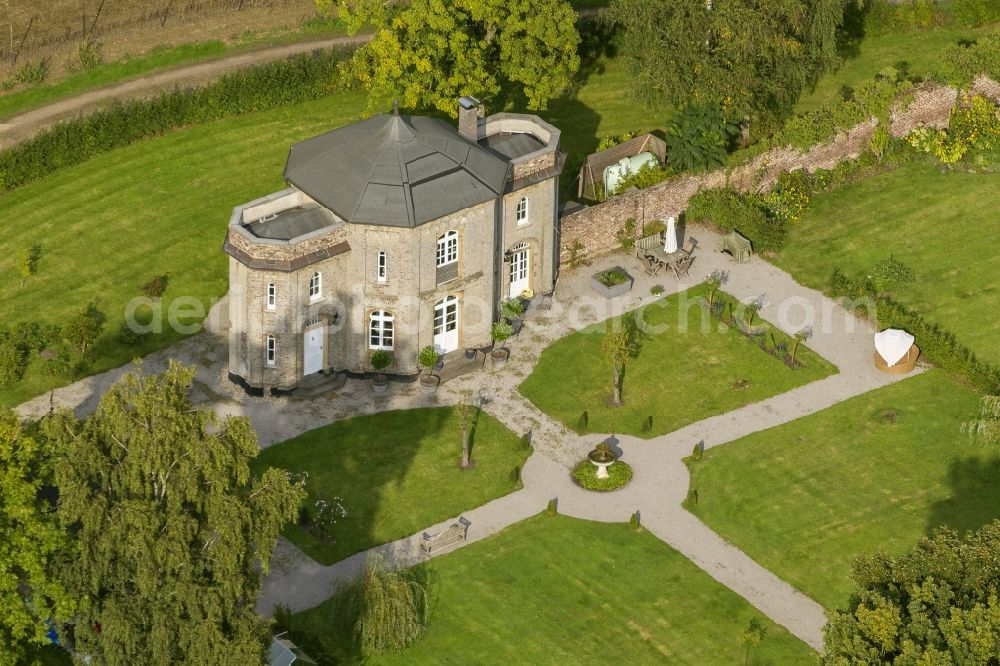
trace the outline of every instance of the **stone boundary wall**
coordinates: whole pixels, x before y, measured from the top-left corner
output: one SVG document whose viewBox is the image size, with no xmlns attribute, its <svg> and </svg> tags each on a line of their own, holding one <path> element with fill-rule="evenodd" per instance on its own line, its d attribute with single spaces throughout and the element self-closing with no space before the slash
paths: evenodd
<svg viewBox="0 0 1000 666">
<path fill-rule="evenodd" d="M 560 263 L 570 262 L 573 244 L 580 243 L 577 259 L 604 252 L 618 245 L 615 234 L 630 217 L 636 220 L 640 229 L 645 222 L 679 215 L 686 208 L 688 200 L 700 189 L 720 188 L 728 184 L 743 190 L 766 191 L 772 187 L 781 172 L 802 169 L 811 172 L 819 168 L 829 169 L 846 160 L 857 158 L 867 147 L 878 121 L 872 118 L 836 135 L 831 143 L 819 144 L 805 152 L 793 147 L 775 148 L 758 156 L 746 164 L 729 170 L 722 168 L 701 174 L 679 176 L 642 190 L 632 190 L 561 218 Z M 896 137 L 904 136 L 916 127 L 923 125 L 943 128 L 948 126 L 951 111 L 960 93 L 953 87 L 926 83 L 917 86 L 903 95 L 890 115 L 890 133 Z M 980 76 L 970 90 L 1000 104 L 1000 83 Z"/>
</svg>

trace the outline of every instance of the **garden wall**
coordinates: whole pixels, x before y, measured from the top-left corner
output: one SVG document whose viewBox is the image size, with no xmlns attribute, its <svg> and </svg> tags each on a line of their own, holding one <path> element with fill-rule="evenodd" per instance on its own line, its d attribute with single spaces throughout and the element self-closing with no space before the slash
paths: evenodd
<svg viewBox="0 0 1000 666">
<path fill-rule="evenodd" d="M 615 235 L 629 218 L 635 218 L 640 229 L 645 222 L 679 215 L 686 208 L 688 200 L 700 189 L 720 188 L 728 184 L 740 189 L 763 191 L 771 188 L 781 172 L 803 169 L 811 172 L 819 168 L 830 169 L 845 160 L 857 158 L 866 148 L 878 121 L 874 118 L 838 134 L 832 142 L 816 145 L 804 153 L 793 147 L 773 149 L 756 157 L 747 164 L 730 169 L 719 169 L 701 174 L 681 176 L 641 190 L 632 190 L 601 203 L 561 217 L 561 264 L 572 260 L 574 245 L 578 259 L 606 251 L 618 245 Z M 920 125 L 947 127 L 952 109 L 958 97 L 958 90 L 948 86 L 927 83 L 915 87 L 899 100 L 890 116 L 890 130 L 893 136 L 901 137 Z M 973 85 L 972 91 L 1000 104 L 1000 83 L 981 76 Z"/>
</svg>

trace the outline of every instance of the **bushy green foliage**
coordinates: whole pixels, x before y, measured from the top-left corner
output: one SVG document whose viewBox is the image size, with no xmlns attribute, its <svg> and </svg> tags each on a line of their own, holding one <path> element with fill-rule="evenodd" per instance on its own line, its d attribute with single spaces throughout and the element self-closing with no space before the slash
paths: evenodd
<svg viewBox="0 0 1000 666">
<path fill-rule="evenodd" d="M 666 231 L 666 223 L 662 220 L 656 219 L 645 223 L 642 228 L 642 237 L 663 233 Z"/>
<path fill-rule="evenodd" d="M 67 321 L 62 330 L 62 335 L 64 340 L 78 350 L 81 355 L 85 355 L 88 349 L 96 340 L 104 326 L 107 317 L 96 305 L 92 303 L 77 310 Z"/>
<path fill-rule="evenodd" d="M 31 664 L 24 651 L 30 645 L 46 644 L 47 620 L 66 621 L 73 609 L 74 602 L 58 579 L 55 563 L 66 546 L 66 533 L 59 529 L 53 508 L 40 492 L 43 486 L 52 484 L 51 452 L 46 439 L 33 437 L 11 411 L 0 411 L 0 554 L 4 575 L 0 576 L 0 664 Z"/>
<path fill-rule="evenodd" d="M 433 369 L 436 366 L 440 359 L 441 355 L 437 348 L 432 345 L 428 345 L 421 349 L 418 358 L 418 363 L 423 367 L 429 370 Z"/>
<path fill-rule="evenodd" d="M 401 650 L 415 641 L 425 632 L 426 590 L 407 570 L 390 571 L 382 555 L 373 555 L 366 564 L 364 575 L 349 591 L 350 603 L 354 620 L 354 633 L 363 654 L 370 656 Z"/>
<path fill-rule="evenodd" d="M 776 251 L 782 247 L 785 236 L 785 226 L 783 220 L 770 216 L 763 198 L 757 195 L 740 192 L 732 188 L 727 187 L 718 189 L 702 190 L 697 193 L 689 200 L 686 214 L 689 221 L 696 222 L 711 222 L 725 230 L 735 230 L 751 241 L 756 252 Z"/>
<path fill-rule="evenodd" d="M 890 256 L 877 262 L 866 274 L 866 279 L 870 281 L 873 288 L 877 293 L 884 293 L 899 290 L 909 285 L 915 276 L 913 270 L 890 255 Z"/>
<path fill-rule="evenodd" d="M 39 84 L 45 81 L 48 77 L 50 66 L 49 58 L 43 58 L 26 62 L 17 67 L 12 80 L 16 83 L 33 84 Z"/>
<path fill-rule="evenodd" d="M 570 475 L 576 484 L 588 490 L 604 492 L 616 490 L 628 484 L 631 480 L 633 473 L 631 467 L 620 460 L 607 467 L 608 478 L 602 479 L 597 478 L 596 473 L 597 469 L 590 461 L 585 459 L 579 463 Z"/>
<path fill-rule="evenodd" d="M 953 45 L 943 50 L 939 56 L 938 73 L 951 84 L 961 88 L 967 88 L 978 75 L 985 74 L 995 79 L 1000 78 L 1000 31 L 978 38 L 974 43 L 961 43 Z"/>
<path fill-rule="evenodd" d="M 836 36 L 843 14 L 843 0 L 791 0 L 783 2 L 715 2 L 708 11 L 705 0 L 613 0 L 608 15 L 621 29 L 621 51 L 630 70 L 635 95 L 652 104 L 677 108 L 690 104 L 723 102 L 733 118 L 750 117 L 767 125 L 790 112 L 801 91 L 825 70 L 837 63 Z"/>
<path fill-rule="evenodd" d="M 567 0 L 414 0 L 404 3 L 386 3 L 381 0 L 318 0 L 320 11 L 335 10 L 352 35 L 364 25 L 375 27 L 373 38 L 361 47 L 346 69 L 369 91 L 369 110 L 383 109 L 395 97 L 405 109 L 433 108 L 453 116 L 457 113 L 455 99 L 468 94 L 502 108 L 501 96 L 516 90 L 530 109 L 546 109 L 548 101 L 568 87 L 581 62 L 578 51 L 580 40 L 574 11 Z"/>
<path fill-rule="evenodd" d="M 866 36 L 873 36 L 919 29 L 926 29 L 943 22 L 945 18 L 944 12 L 935 7 L 934 0 L 909 0 L 902 2 L 890 2 L 886 0 L 865 0 L 863 10 L 864 14 L 863 21 L 864 32 Z"/>
<path fill-rule="evenodd" d="M 392 356 L 388 351 L 379 349 L 372 353 L 369 361 L 373 369 L 380 373 L 392 363 Z"/>
<path fill-rule="evenodd" d="M 854 306 L 870 310 L 869 304 L 873 306 L 875 311 L 866 313 L 875 317 L 880 328 L 896 328 L 905 330 L 914 336 L 922 354 L 942 368 L 960 377 L 976 388 L 990 394 L 1000 393 L 1000 370 L 988 363 L 977 358 L 974 352 L 959 342 L 953 333 L 927 321 L 921 315 L 890 297 L 876 293 L 872 282 L 864 277 L 851 278 L 838 269 L 833 272 L 830 282 L 830 289 L 834 296 L 848 298 Z"/>
<path fill-rule="evenodd" d="M 625 142 L 635 137 L 638 133 L 635 131 L 631 131 L 616 135 L 609 135 L 600 138 L 596 151 L 598 152 L 605 150 Z"/>
<path fill-rule="evenodd" d="M 59 488 L 58 523 L 73 536 L 60 561 L 60 578 L 71 597 L 82 601 L 75 615 L 75 647 L 98 663 L 259 663 L 265 653 L 265 622 L 253 611 L 261 579 L 268 572 L 271 554 L 282 527 L 295 518 L 306 491 L 283 470 L 268 468 L 258 474 L 250 472 L 249 462 L 259 454 L 258 440 L 247 418 L 217 418 L 213 413 L 194 408 L 188 396 L 196 371 L 172 363 L 163 374 L 144 377 L 138 370 L 123 377 L 104 394 L 95 412 L 82 422 L 67 410 L 59 410 L 43 424 L 55 454 L 54 485 Z"/>
<path fill-rule="evenodd" d="M 169 282 L 168 275 L 156 275 L 142 285 L 141 291 L 146 296 L 153 299 L 160 299 L 166 290 Z"/>
<path fill-rule="evenodd" d="M 973 152 L 990 150 L 1000 138 L 1000 112 L 992 102 L 978 95 L 965 95 L 952 113 L 948 131 L 926 127 L 916 128 L 907 135 L 907 140 L 914 149 L 933 155 L 943 165 L 953 165 Z"/>
<path fill-rule="evenodd" d="M 503 320 L 492 323 L 491 330 L 491 336 L 493 340 L 502 344 L 514 334 L 513 327 L 509 322 Z"/>
<path fill-rule="evenodd" d="M 847 609 L 833 611 L 824 633 L 824 651 L 820 662 L 828 665 L 852 663 L 886 664 L 987 664 L 995 661 L 1000 638 L 1000 563 L 996 556 L 1000 546 L 1000 523 L 994 522 L 963 538 L 950 529 L 942 529 L 923 539 L 909 552 L 897 557 L 882 553 L 861 556 L 856 560 L 852 576 L 857 586 Z"/>
<path fill-rule="evenodd" d="M 657 166 L 646 164 L 641 167 L 638 171 L 628 174 L 620 180 L 613 194 L 617 195 L 623 193 L 633 187 L 641 189 L 651 186 L 664 181 L 675 173 L 673 169 L 667 165 Z"/>
<path fill-rule="evenodd" d="M 1000 21 L 1000 4 L 993 0 L 950 0 L 950 10 L 955 20 L 961 24 L 973 26 L 981 26 Z"/>
<path fill-rule="evenodd" d="M 701 103 L 687 106 L 673 116 L 666 130 L 667 161 L 674 169 L 688 171 L 708 169 L 724 163 L 729 143 L 739 131 L 737 124 L 727 118 L 721 105 L 717 103 Z"/>
<path fill-rule="evenodd" d="M 8 388 L 21 380 L 26 368 L 26 359 L 23 353 L 10 341 L 5 339 L 0 339 L 0 388 Z"/>
<path fill-rule="evenodd" d="M 58 124 L 27 141 L 0 152 L 0 191 L 6 191 L 35 180 L 61 168 L 80 163 L 96 155 L 178 127 L 303 102 L 327 94 L 336 80 L 339 64 L 350 51 L 335 49 L 295 57 L 226 74 L 219 81 L 200 88 L 168 92 L 151 98 L 117 103 L 91 114 Z"/>
</svg>

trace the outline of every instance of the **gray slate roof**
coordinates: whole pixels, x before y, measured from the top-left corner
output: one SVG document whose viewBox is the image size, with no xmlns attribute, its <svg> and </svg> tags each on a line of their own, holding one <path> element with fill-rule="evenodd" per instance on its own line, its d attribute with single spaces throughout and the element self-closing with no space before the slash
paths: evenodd
<svg viewBox="0 0 1000 666">
<path fill-rule="evenodd" d="M 502 193 L 507 180 L 508 162 L 489 150 L 465 138 L 452 126 L 439 119 L 385 114 L 376 116 L 293 145 L 290 150 L 284 175 L 289 182 L 348 222 L 405 227 L 414 227 L 454 212 L 494 199 Z"/>
</svg>

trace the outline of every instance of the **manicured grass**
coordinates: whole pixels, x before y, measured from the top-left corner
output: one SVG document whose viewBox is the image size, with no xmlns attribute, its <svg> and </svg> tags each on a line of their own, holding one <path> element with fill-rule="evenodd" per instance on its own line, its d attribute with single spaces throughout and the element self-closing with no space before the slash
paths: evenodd
<svg viewBox="0 0 1000 666">
<path fill-rule="evenodd" d="M 813 651 L 669 547 L 644 531 L 635 532 L 625 525 L 594 523 L 566 517 L 541 515 L 511 527 L 493 537 L 436 559 L 415 572 L 429 582 L 430 613 L 428 631 L 419 641 L 401 653 L 373 659 L 373 663 L 400 664 L 467 664 L 471 663 L 548 664 L 743 664 L 745 651 L 738 637 L 751 618 L 758 617 L 768 629 L 765 640 L 750 652 L 749 664 L 806 664 L 815 660 Z M 335 598 L 316 608 L 294 616 L 292 636 L 315 658 L 326 652 L 325 664 L 358 661 L 338 620 L 339 599 Z"/>
<path fill-rule="evenodd" d="M 651 438 L 710 416 L 727 412 L 832 374 L 836 368 L 801 344 L 797 356 L 806 366 L 794 370 L 716 320 L 708 318 L 700 304 L 708 290 L 700 286 L 637 310 L 650 331 L 645 337 L 639 357 L 628 362 L 623 379 L 623 407 L 610 407 L 612 373 L 601 347 L 606 326 L 603 322 L 562 338 L 543 351 L 535 371 L 520 385 L 520 391 L 541 409 L 578 432 L 622 433 Z M 643 433 L 643 424 L 652 415 L 652 427 Z M 773 331 L 778 342 L 787 338 L 780 332 Z M 583 411 L 588 413 L 587 425 L 580 423 Z"/>
<path fill-rule="evenodd" d="M 1000 201 L 1000 174 L 940 173 L 935 166 L 915 164 L 815 196 L 812 206 L 797 223 L 790 225 L 786 245 L 774 262 L 808 286 L 822 288 L 829 284 L 830 273 L 838 267 L 852 277 L 890 254 L 914 270 L 916 276 L 912 285 L 896 294 L 899 299 L 953 333 L 981 357 L 996 363 L 1000 362 L 1000 319 L 992 315 L 1000 305 L 1000 294 L 994 277 L 1000 268 L 1000 256 L 983 248 L 996 224 L 996 211 Z"/>
<path fill-rule="evenodd" d="M 980 36 L 995 30 L 997 26 L 970 28 L 950 25 L 928 29 L 882 35 L 867 36 L 855 45 L 842 49 L 843 64 L 836 70 L 822 77 L 814 89 L 805 91 L 795 108 L 797 113 L 816 109 L 841 95 L 842 89 L 855 87 L 869 80 L 885 68 L 893 67 L 906 74 L 921 77 L 928 77 L 938 69 L 940 52 L 948 46 L 963 41 L 973 41 Z"/>
<path fill-rule="evenodd" d="M 849 577 L 853 560 L 860 552 L 886 551 L 900 554 L 938 525 L 968 531 L 1000 516 L 1000 450 L 971 442 L 959 426 L 976 413 L 978 396 L 938 370 L 930 372 L 860 396 L 815 414 L 707 451 L 701 462 L 689 462 L 692 472 L 691 487 L 698 490 L 698 505 L 688 507 L 709 525 L 774 573 L 830 608 L 845 605 L 852 587 Z"/>
<path fill-rule="evenodd" d="M 284 187 L 282 172 L 289 145 L 363 117 L 364 94 L 349 92 L 294 106 L 186 129 L 120 149 L 59 172 L 0 197 L 5 216 L 0 224 L 8 252 L 0 253 L 0 330 L 25 319 L 58 324 L 72 308 L 96 299 L 109 318 L 106 328 L 96 347 L 90 372 L 106 371 L 181 339 L 183 335 L 169 329 L 134 346 L 119 345 L 116 335 L 129 299 L 139 295 L 139 287 L 154 275 L 168 273 L 170 285 L 164 299 L 164 309 L 179 296 L 192 296 L 207 307 L 227 290 L 227 262 L 221 246 L 232 207 Z M 539 114 L 562 129 L 562 146 L 573 153 L 594 149 L 598 136 L 657 125 L 620 93 L 626 77 L 618 61 L 610 60 L 581 77 L 580 87 Z M 48 376 L 33 366 L 25 379 L 10 389 L 0 391 L 0 407 L 11 406 L 71 381 L 68 377 Z M 38 275 L 18 290 L 17 251 L 39 242 L 45 247 Z M 562 179 L 572 185 L 572 175 Z"/>
<path fill-rule="evenodd" d="M 485 413 L 478 414 L 472 433 L 472 455 L 476 468 L 463 471 L 458 466 L 461 450 L 460 418 L 451 407 L 397 411 L 357 417 L 334 423 L 265 449 L 253 464 L 257 470 L 270 465 L 294 472 L 307 472 L 308 507 L 318 499 L 341 498 L 348 514 L 335 525 L 336 543 L 326 543 L 298 526 L 290 526 L 284 534 L 313 558 L 327 565 L 370 547 L 402 538 L 522 487 L 519 480 L 512 477 L 513 468 L 522 466 L 530 453 L 510 430 Z"/>
<path fill-rule="evenodd" d="M 94 299 L 108 316 L 106 327 L 93 352 L 92 373 L 109 369 L 179 340 L 183 335 L 166 325 L 169 305 L 178 297 L 192 297 L 207 307 L 227 290 L 227 258 L 221 248 L 232 207 L 283 187 L 282 172 L 289 144 L 360 118 L 365 102 L 360 94 L 346 93 L 291 107 L 208 124 L 118 149 L 0 196 L 0 206 L 6 212 L 0 226 L 7 252 L 0 253 L 0 329 L 23 319 L 59 324 L 71 310 Z M 162 302 L 164 330 L 133 346 L 121 345 L 116 338 L 128 300 L 141 295 L 140 288 L 152 275 L 169 274 L 169 285 Z M 9 406 L 68 382 L 69 378 L 48 376 L 34 368 L 22 382 L 0 393 L 0 406 Z M 44 250 L 38 273 L 19 290 L 17 250 L 41 242 Z"/>
</svg>

